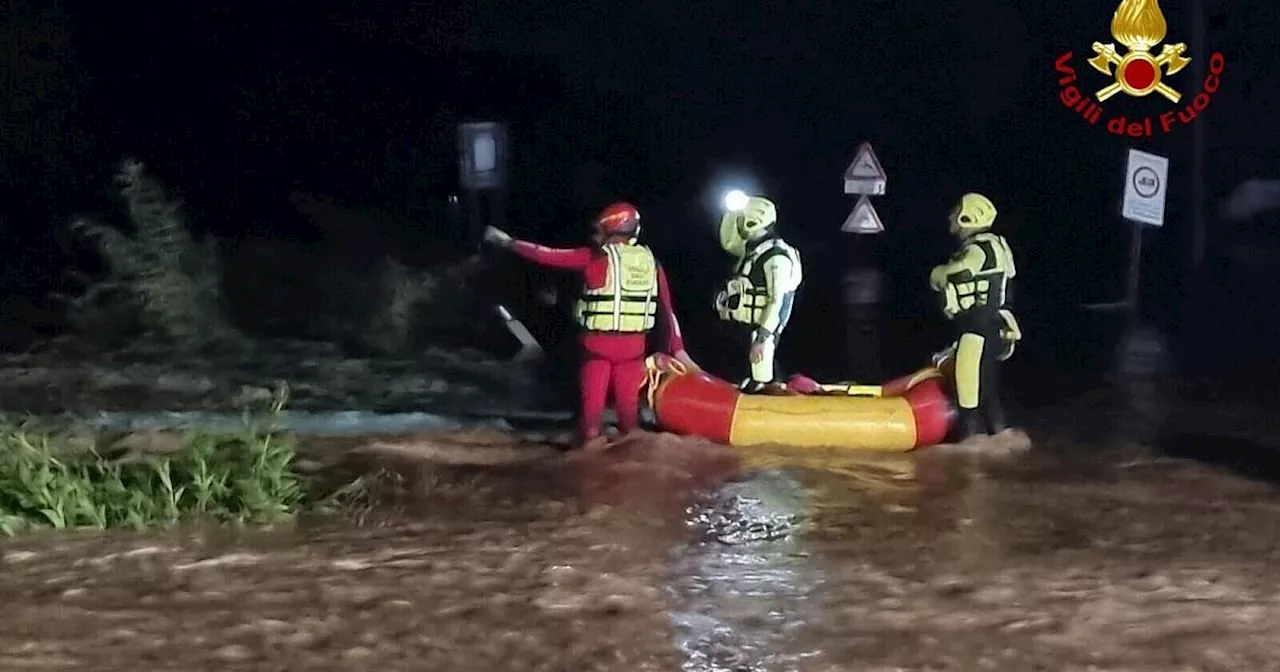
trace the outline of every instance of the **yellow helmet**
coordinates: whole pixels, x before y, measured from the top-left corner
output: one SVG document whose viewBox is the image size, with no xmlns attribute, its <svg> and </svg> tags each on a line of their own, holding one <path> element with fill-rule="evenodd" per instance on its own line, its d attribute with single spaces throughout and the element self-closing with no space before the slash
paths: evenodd
<svg viewBox="0 0 1280 672">
<path fill-rule="evenodd" d="M 950 216 L 950 226 L 952 233 L 959 235 L 966 235 L 990 229 L 993 225 L 997 215 L 997 211 L 993 203 L 986 197 L 977 193 L 966 193 L 961 198 L 959 202 L 953 209 Z"/>
<path fill-rule="evenodd" d="M 776 205 L 771 201 L 762 197 L 749 197 L 741 208 L 727 210 L 722 218 L 719 230 L 720 246 L 731 255 L 740 257 L 745 254 L 746 244 L 766 236 L 775 226 L 777 219 Z"/>
</svg>

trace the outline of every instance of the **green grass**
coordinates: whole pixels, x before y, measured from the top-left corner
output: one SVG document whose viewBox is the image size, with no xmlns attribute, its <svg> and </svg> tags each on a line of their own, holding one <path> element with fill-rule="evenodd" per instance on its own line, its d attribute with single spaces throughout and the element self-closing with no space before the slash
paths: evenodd
<svg viewBox="0 0 1280 672">
<path fill-rule="evenodd" d="M 9 535 L 34 528 L 115 527 L 151 528 L 194 518 L 233 522 L 271 522 L 296 514 L 307 496 L 305 484 L 294 468 L 296 454 L 293 440 L 274 431 L 270 417 L 283 409 L 284 391 L 278 392 L 266 414 L 246 412 L 244 429 L 230 434 L 184 432 L 180 447 L 166 453 L 141 453 L 103 447 L 100 434 L 85 442 L 82 433 L 38 427 L 33 422 L 0 423 L 0 532 Z M 335 496 L 351 495 L 348 487 Z"/>
</svg>

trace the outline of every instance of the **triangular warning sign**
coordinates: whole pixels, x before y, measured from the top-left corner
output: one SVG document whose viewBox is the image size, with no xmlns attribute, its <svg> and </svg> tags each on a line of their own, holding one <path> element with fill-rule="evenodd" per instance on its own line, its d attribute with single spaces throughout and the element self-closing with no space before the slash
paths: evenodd
<svg viewBox="0 0 1280 672">
<path fill-rule="evenodd" d="M 880 181 L 887 180 L 887 176 L 870 143 L 863 142 L 860 146 L 853 161 L 845 172 L 845 180 L 869 180 Z"/>
<path fill-rule="evenodd" d="M 857 234 L 874 234 L 884 232 L 884 227 L 880 218 L 867 196 L 863 195 L 859 200 L 850 214 L 841 227 L 841 232 Z"/>
</svg>

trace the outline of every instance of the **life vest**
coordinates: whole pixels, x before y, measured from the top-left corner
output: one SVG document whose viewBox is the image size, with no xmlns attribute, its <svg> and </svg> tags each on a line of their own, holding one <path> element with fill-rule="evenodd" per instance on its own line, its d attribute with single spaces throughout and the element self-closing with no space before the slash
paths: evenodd
<svg viewBox="0 0 1280 672">
<path fill-rule="evenodd" d="M 798 251 L 780 238 L 772 238 L 757 244 L 736 265 L 733 276 L 726 285 L 717 302 L 717 310 L 721 319 L 754 326 L 760 325 L 764 318 L 764 312 L 770 300 L 765 265 L 770 259 L 781 255 L 789 259 L 795 268 L 792 272 L 799 273 L 800 260 Z"/>
<path fill-rule="evenodd" d="M 605 283 L 599 288 L 584 287 L 577 305 L 576 316 L 579 325 L 588 331 L 635 333 L 643 333 L 655 328 L 658 305 L 657 261 L 647 246 L 632 244 L 607 244 L 601 248 L 607 259 L 607 271 Z"/>
<path fill-rule="evenodd" d="M 957 254 L 945 268 L 945 278 L 942 284 L 944 311 L 948 317 L 954 317 L 976 310 L 989 310 L 994 312 L 1006 307 L 1010 292 L 1010 283 L 1017 273 L 1011 250 L 1004 236 L 984 231 L 965 240 Z M 981 266 L 972 269 L 963 261 L 972 246 L 982 251 L 983 259 Z"/>
</svg>

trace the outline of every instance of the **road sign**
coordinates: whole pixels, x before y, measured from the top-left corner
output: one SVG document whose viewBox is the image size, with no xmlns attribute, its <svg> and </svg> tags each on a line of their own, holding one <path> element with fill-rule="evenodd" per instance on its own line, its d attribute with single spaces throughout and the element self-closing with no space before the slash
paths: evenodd
<svg viewBox="0 0 1280 672">
<path fill-rule="evenodd" d="M 881 195 L 885 193 L 887 178 L 886 174 L 870 143 L 863 143 L 859 146 L 856 156 L 843 175 L 845 194 Z"/>
<path fill-rule="evenodd" d="M 459 178 L 462 188 L 469 190 L 492 189 L 502 188 L 505 179 L 505 165 L 507 160 L 506 141 L 506 129 L 504 125 L 496 122 L 461 123 L 458 128 L 459 156 Z"/>
<path fill-rule="evenodd" d="M 841 232 L 857 234 L 876 234 L 884 231 L 884 227 L 878 214 L 872 205 L 867 195 L 862 195 L 841 228 Z"/>
<path fill-rule="evenodd" d="M 1128 156 L 1125 187 L 1122 210 L 1122 216 L 1127 219 L 1158 227 L 1163 225 L 1167 191 L 1169 158 L 1133 149 L 1129 149 Z"/>
</svg>

